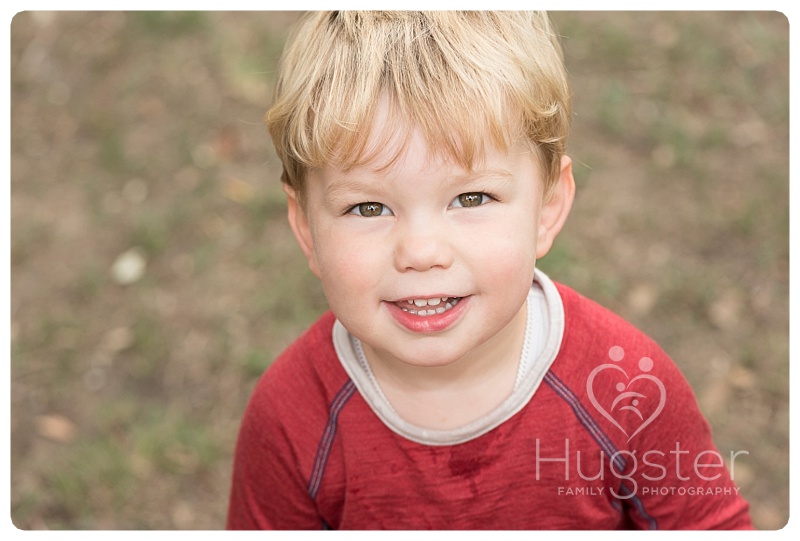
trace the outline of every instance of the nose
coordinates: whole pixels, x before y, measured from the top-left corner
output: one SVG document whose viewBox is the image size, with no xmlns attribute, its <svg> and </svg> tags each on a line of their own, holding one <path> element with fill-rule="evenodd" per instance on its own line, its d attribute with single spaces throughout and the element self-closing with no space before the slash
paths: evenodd
<svg viewBox="0 0 800 541">
<path fill-rule="evenodd" d="M 447 269 L 452 265 L 454 258 L 454 252 L 452 244 L 452 237 L 444 224 L 439 223 L 434 219 L 427 220 L 408 221 L 396 229 L 394 256 L 396 269 L 401 272 L 412 271 L 418 271 L 422 272 L 436 268 Z"/>
</svg>

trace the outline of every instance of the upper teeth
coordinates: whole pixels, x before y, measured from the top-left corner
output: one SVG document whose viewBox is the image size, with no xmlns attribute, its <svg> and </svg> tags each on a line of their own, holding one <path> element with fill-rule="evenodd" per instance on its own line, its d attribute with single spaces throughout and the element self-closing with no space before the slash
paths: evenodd
<svg viewBox="0 0 800 541">
<path fill-rule="evenodd" d="M 409 306 L 407 307 L 401 306 L 402 310 L 418 316 L 428 316 L 436 314 L 441 314 L 453 308 L 461 299 L 457 297 L 446 297 L 444 298 L 416 299 L 412 299 L 405 301 Z M 429 309 L 423 309 L 428 306 L 433 307 Z"/>
<path fill-rule="evenodd" d="M 427 305 L 431 305 L 431 306 L 439 304 L 444 299 L 440 298 L 431 298 L 429 299 L 415 299 L 406 301 L 410 304 L 414 304 L 418 307 L 423 307 Z"/>
</svg>

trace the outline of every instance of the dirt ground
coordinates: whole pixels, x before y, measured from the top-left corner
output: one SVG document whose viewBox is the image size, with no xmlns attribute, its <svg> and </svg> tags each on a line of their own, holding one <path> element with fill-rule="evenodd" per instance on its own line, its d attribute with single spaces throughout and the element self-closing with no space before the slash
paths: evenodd
<svg viewBox="0 0 800 541">
<path fill-rule="evenodd" d="M 286 225 L 277 164 L 262 122 L 282 41 L 296 13 L 23 12 L 11 24 L 11 242 L 10 357 L 11 519 L 21 529 L 218 529 L 224 525 L 233 447 L 241 414 L 255 382 L 272 359 L 327 307 Z M 574 87 L 575 114 L 570 148 L 579 191 L 568 225 L 541 266 L 553 277 L 616 311 L 655 338 L 676 361 L 691 382 L 723 455 L 739 450 L 734 477 L 749 502 L 757 528 L 780 529 L 788 522 L 789 496 L 789 25 L 779 12 L 555 13 Z"/>
</svg>

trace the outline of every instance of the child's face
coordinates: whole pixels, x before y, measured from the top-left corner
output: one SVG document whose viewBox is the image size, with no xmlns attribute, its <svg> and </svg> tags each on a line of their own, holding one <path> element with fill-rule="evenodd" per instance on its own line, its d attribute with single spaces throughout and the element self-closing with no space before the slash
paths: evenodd
<svg viewBox="0 0 800 541">
<path fill-rule="evenodd" d="M 524 328 L 525 300 L 533 279 L 535 260 L 546 253 L 567 214 L 542 201 L 542 175 L 534 154 L 520 144 L 506 154 L 491 149 L 472 173 L 448 160 L 431 155 L 422 136 L 415 132 L 395 163 L 387 170 L 377 170 L 373 164 L 344 171 L 329 167 L 308 173 L 305 213 L 289 190 L 290 222 L 314 272 L 321 280 L 330 308 L 347 329 L 361 340 L 370 360 L 419 366 L 445 366 L 475 354 L 501 354 L 519 340 L 518 331 Z M 558 182 L 572 187 L 569 162 L 564 160 L 569 182 Z M 391 156 L 394 149 L 387 148 L 384 156 Z M 572 193 L 566 196 L 568 213 Z"/>
</svg>

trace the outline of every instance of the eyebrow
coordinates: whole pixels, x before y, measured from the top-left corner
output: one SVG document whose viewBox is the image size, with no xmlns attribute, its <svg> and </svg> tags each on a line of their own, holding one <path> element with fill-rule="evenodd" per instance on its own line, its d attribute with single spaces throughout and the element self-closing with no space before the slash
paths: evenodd
<svg viewBox="0 0 800 541">
<path fill-rule="evenodd" d="M 459 175 L 454 177 L 452 184 L 472 182 L 492 178 L 499 178 L 505 180 L 514 180 L 514 175 L 510 172 L 503 169 L 488 169 L 490 170 L 485 170 L 470 172 L 464 175 Z"/>
<path fill-rule="evenodd" d="M 334 200 L 347 194 L 368 192 L 372 194 L 382 195 L 385 189 L 377 183 L 369 183 L 350 178 L 346 178 L 332 183 L 324 189 L 324 198 L 327 200 Z"/>
<path fill-rule="evenodd" d="M 495 189 L 513 184 L 516 179 L 512 173 L 503 169 L 490 169 L 470 172 L 460 175 L 456 175 L 448 178 L 446 183 L 450 186 L 469 186 L 468 190 L 473 188 L 480 191 L 481 187 L 475 185 L 485 182 Z"/>
<path fill-rule="evenodd" d="M 381 183 L 371 183 L 352 178 L 346 178 L 334 182 L 325 188 L 323 197 L 327 200 L 334 200 L 347 194 L 354 193 L 369 193 L 378 197 L 383 196 L 387 190 L 386 186 Z M 515 178 L 511 172 L 503 169 L 490 169 L 478 171 L 468 172 L 464 174 L 448 175 L 443 183 L 448 186 L 456 186 L 490 180 L 499 180 L 503 185 L 512 182 Z"/>
</svg>

